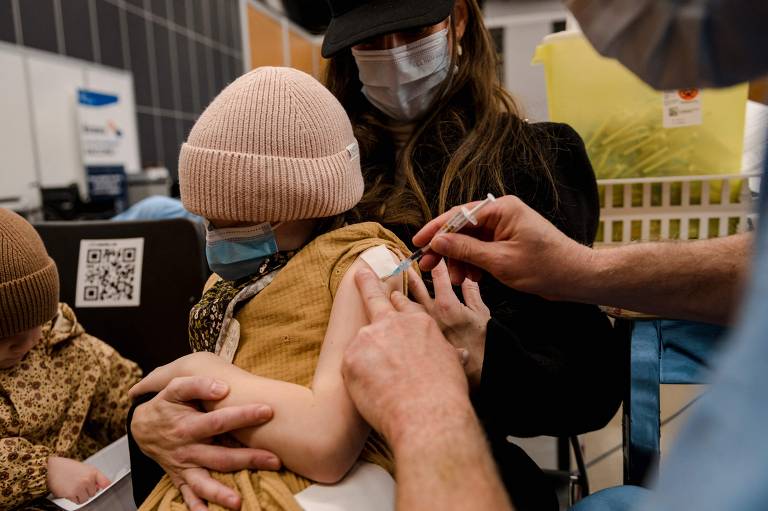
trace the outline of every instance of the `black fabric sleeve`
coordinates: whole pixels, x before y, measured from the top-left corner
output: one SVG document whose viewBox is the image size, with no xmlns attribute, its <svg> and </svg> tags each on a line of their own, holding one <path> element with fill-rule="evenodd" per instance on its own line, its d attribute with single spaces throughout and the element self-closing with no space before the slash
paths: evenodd
<svg viewBox="0 0 768 511">
<path fill-rule="evenodd" d="M 550 219 L 567 235 L 582 244 L 591 246 L 596 236 L 599 222 L 600 208 L 596 178 L 583 141 L 576 131 L 570 125 L 549 123 L 545 125 L 549 135 L 550 150 L 555 157 L 551 172 L 556 185 L 557 195 L 557 204 Z"/>
<path fill-rule="evenodd" d="M 492 318 L 488 325 L 483 368 L 480 387 L 474 398 L 477 412 L 491 437 L 552 435 L 563 436 L 582 433 L 602 428 L 615 414 L 623 396 L 624 374 L 623 365 L 625 345 L 617 339 L 609 322 L 595 306 L 550 301 L 546 309 L 553 317 L 527 311 Z M 560 343 L 547 342 L 547 339 L 562 339 Z"/>
<path fill-rule="evenodd" d="M 132 484 L 134 501 L 138 508 L 149 495 L 165 473 L 163 469 L 151 458 L 144 454 L 139 447 L 132 435 L 131 430 L 131 424 L 134 413 L 138 406 L 147 402 L 157 395 L 154 393 L 149 393 L 138 397 L 134 402 L 128 414 L 127 421 L 127 433 L 128 437 Z"/>
<path fill-rule="evenodd" d="M 603 427 L 617 411 L 626 381 L 624 359 L 625 343 L 618 339 L 608 319 L 596 306 L 563 302 L 554 302 L 510 289 L 486 274 L 480 285 L 483 298 L 491 311 L 480 387 L 473 397 L 479 415 L 490 435 L 505 436 L 568 435 L 577 434 Z M 564 124 L 542 123 L 529 126 L 551 159 L 549 171 L 556 186 L 556 194 L 541 170 L 509 173 L 507 187 L 574 240 L 590 246 L 597 231 L 600 211 L 596 179 L 582 140 L 572 128 Z"/>
</svg>

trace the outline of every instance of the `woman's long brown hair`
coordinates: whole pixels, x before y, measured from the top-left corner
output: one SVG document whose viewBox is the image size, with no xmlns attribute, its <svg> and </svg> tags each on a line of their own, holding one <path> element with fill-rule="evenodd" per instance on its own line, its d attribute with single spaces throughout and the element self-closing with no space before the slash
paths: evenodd
<svg viewBox="0 0 768 511">
<path fill-rule="evenodd" d="M 426 116 L 418 122 L 395 162 L 396 147 L 387 125 L 392 122 L 372 106 L 362 94 L 358 70 L 350 49 L 344 50 L 330 60 L 326 69 L 325 84 L 345 108 L 350 116 L 359 145 L 367 191 L 356 209 L 362 219 L 377 220 L 385 224 L 403 224 L 416 227 L 455 205 L 474 200 L 490 192 L 500 195 L 506 194 L 504 173 L 517 170 L 506 167 L 514 161 L 527 169 L 537 169 L 552 194 L 556 193 L 545 144 L 526 125 L 514 100 L 502 87 L 497 73 L 498 57 L 476 0 L 465 0 L 468 12 L 467 25 L 460 43 L 462 51 L 460 56 L 453 15 L 451 19 L 452 63 L 455 71 L 444 83 L 437 100 Z M 440 183 L 437 197 L 426 197 L 422 184 L 428 170 L 425 165 L 441 165 L 437 172 Z M 418 157 L 423 154 L 440 155 L 441 162 Z"/>
</svg>

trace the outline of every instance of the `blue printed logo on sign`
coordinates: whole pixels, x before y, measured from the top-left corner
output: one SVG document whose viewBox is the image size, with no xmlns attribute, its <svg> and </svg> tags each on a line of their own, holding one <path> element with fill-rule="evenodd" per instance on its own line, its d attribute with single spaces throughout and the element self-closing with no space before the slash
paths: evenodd
<svg viewBox="0 0 768 511">
<path fill-rule="evenodd" d="M 82 89 L 78 89 L 78 100 L 80 105 L 97 106 L 103 106 L 116 103 L 118 102 L 118 96 L 114 95 L 99 93 Z"/>
</svg>

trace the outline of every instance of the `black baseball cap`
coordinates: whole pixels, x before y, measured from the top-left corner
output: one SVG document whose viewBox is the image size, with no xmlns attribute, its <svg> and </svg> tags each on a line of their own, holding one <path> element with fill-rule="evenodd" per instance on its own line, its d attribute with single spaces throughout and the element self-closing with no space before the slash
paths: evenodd
<svg viewBox="0 0 768 511">
<path fill-rule="evenodd" d="M 455 0 L 371 0 L 367 1 L 351 0 L 327 0 L 332 16 L 324 37 L 322 48 L 322 57 L 329 58 L 339 51 L 375 36 L 437 24 L 447 18 L 450 14 Z"/>
</svg>

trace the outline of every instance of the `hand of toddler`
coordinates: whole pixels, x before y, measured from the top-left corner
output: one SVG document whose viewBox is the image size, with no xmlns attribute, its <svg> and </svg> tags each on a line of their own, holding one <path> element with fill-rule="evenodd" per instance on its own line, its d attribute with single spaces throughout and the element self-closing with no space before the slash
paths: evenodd
<svg viewBox="0 0 768 511">
<path fill-rule="evenodd" d="M 78 504 L 84 503 L 92 497 L 100 490 L 108 486 L 110 482 L 102 473 L 95 468 L 82 462 L 67 458 L 53 456 L 48 459 L 48 472 L 47 481 L 49 491 L 57 498 L 66 498 Z"/>
</svg>

